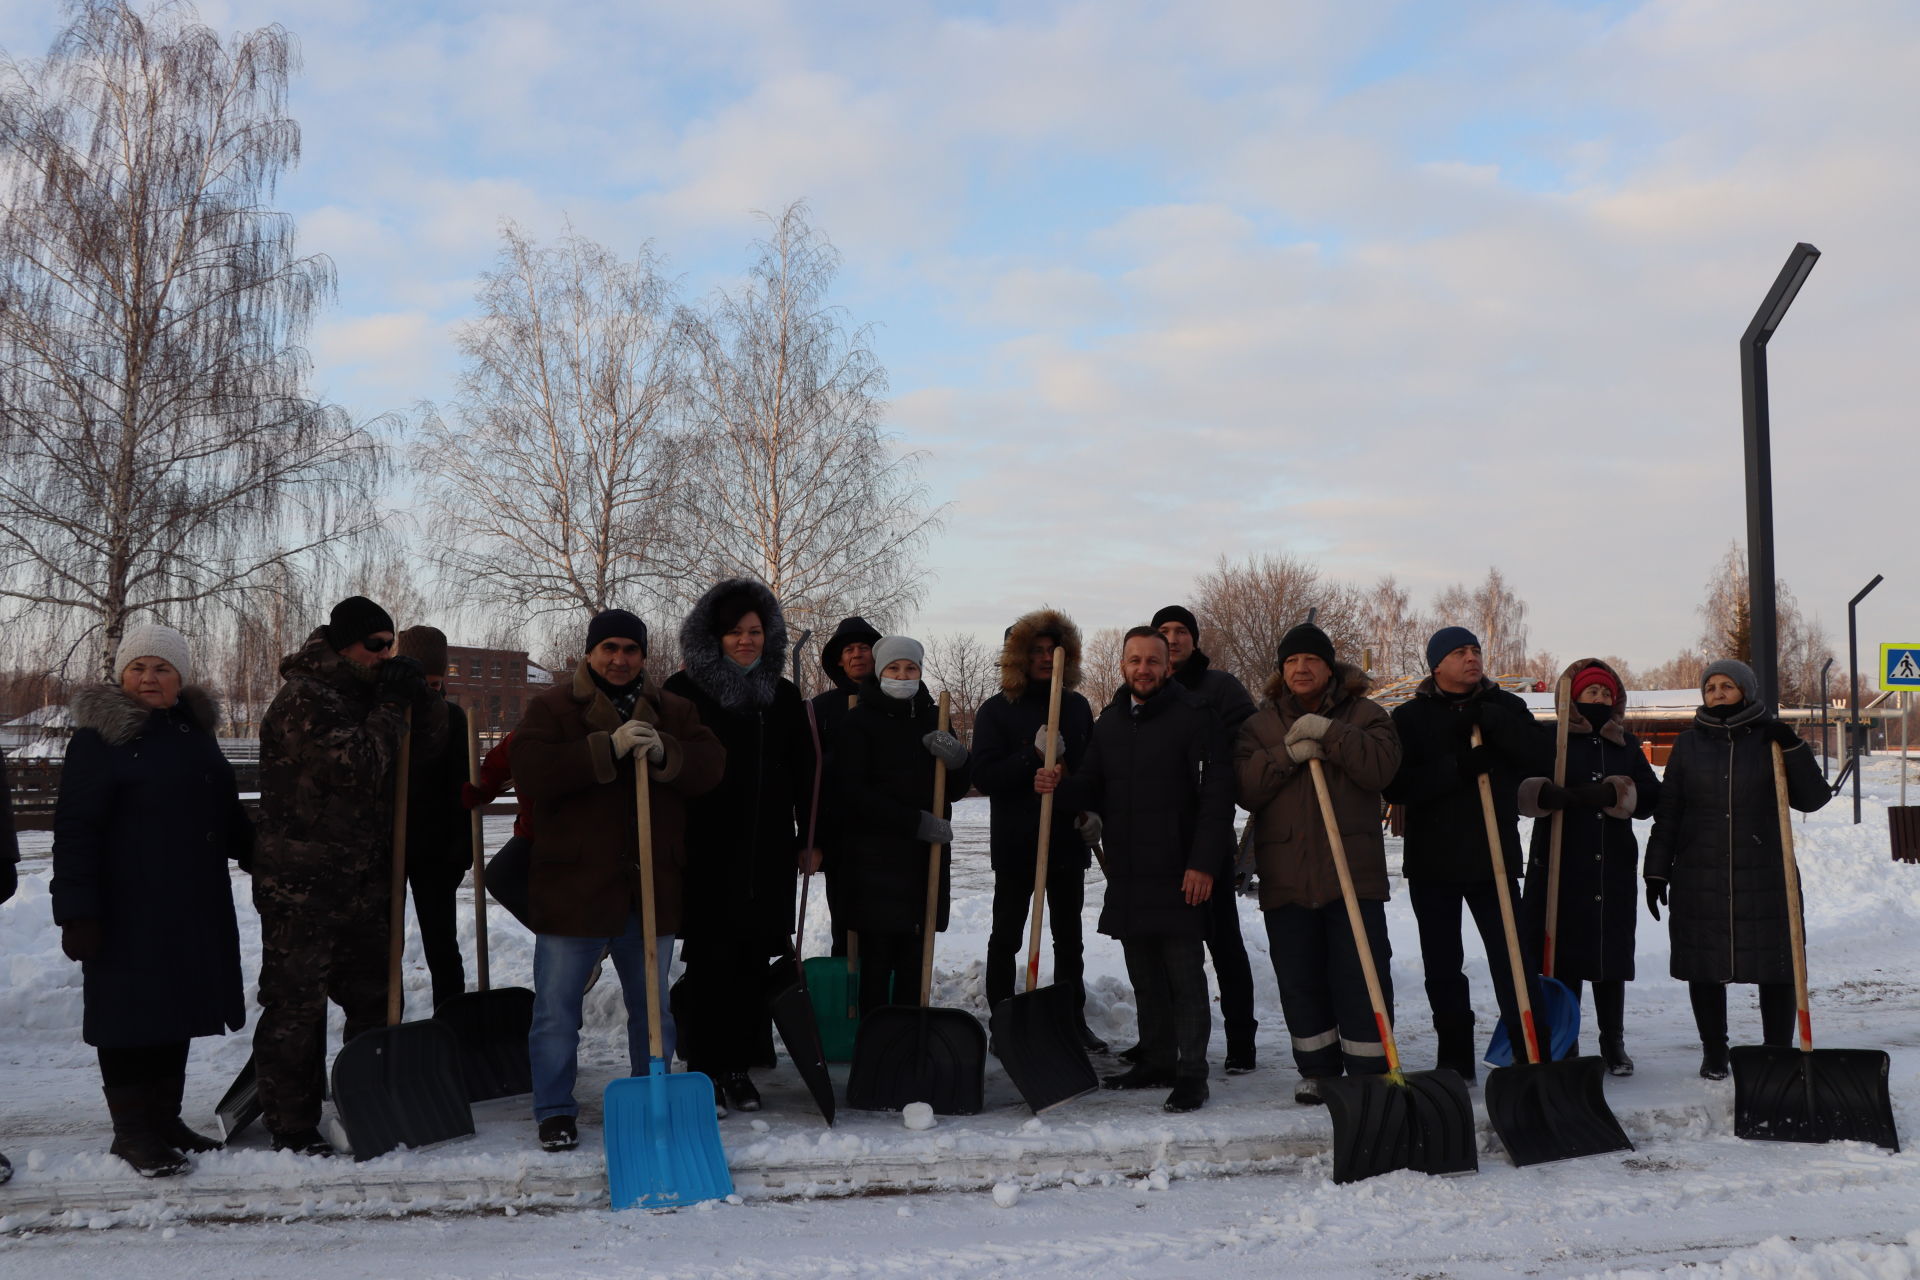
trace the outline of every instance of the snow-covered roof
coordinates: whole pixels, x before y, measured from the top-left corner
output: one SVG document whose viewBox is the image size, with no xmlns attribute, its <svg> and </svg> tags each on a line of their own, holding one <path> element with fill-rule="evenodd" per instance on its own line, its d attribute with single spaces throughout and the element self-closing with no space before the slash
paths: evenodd
<svg viewBox="0 0 1920 1280">
<path fill-rule="evenodd" d="M 554 683 L 554 677 L 551 672 L 530 662 L 527 665 L 527 684 L 535 684 L 550 685 Z"/>
</svg>

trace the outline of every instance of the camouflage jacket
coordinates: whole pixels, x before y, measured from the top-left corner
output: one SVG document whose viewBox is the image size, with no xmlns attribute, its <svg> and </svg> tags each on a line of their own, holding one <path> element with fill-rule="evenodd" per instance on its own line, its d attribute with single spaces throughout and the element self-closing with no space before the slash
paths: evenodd
<svg viewBox="0 0 1920 1280">
<path fill-rule="evenodd" d="M 254 874 L 255 896 L 344 899 L 360 888 L 382 885 L 390 867 L 394 779 L 404 723 L 402 707 L 376 701 L 377 685 L 327 645 L 323 629 L 316 629 L 300 650 L 281 661 L 284 682 L 262 720 L 260 735 L 260 805 Z M 447 734 L 444 701 L 433 699 L 415 710 L 414 740 L 424 755 L 443 751 Z"/>
</svg>

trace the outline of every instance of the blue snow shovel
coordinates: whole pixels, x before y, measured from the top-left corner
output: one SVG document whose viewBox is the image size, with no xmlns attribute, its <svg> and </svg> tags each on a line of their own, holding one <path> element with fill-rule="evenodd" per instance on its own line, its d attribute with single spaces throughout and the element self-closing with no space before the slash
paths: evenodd
<svg viewBox="0 0 1920 1280">
<path fill-rule="evenodd" d="M 1549 1052 L 1553 1061 L 1571 1057 L 1576 1053 L 1580 1028 L 1580 1002 L 1571 990 L 1553 977 L 1560 892 L 1560 873 L 1564 812 L 1556 809 L 1550 820 L 1548 870 L 1541 972 L 1539 979 L 1543 1007 L 1540 1012 L 1548 1030 Z M 1571 697 L 1571 677 L 1563 674 L 1556 690 L 1556 754 L 1552 780 L 1556 788 L 1564 787 Z M 1494 1066 L 1511 1066 L 1515 1060 L 1509 1029 L 1503 1017 L 1495 1026 L 1483 1060 Z"/>
<path fill-rule="evenodd" d="M 655 901 L 647 763 L 642 752 L 633 754 L 634 765 L 648 1028 L 649 1074 L 611 1080 L 604 1093 L 604 1138 L 612 1208 L 667 1208 L 727 1197 L 734 1190 L 720 1136 L 711 1078 L 700 1072 L 669 1073 L 664 1051 L 654 908 Z"/>
</svg>

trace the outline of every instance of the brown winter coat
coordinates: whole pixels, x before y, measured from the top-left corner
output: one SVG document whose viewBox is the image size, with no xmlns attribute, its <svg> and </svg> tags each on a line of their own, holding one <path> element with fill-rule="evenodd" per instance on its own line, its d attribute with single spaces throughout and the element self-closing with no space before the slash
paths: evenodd
<svg viewBox="0 0 1920 1280">
<path fill-rule="evenodd" d="M 1316 908 L 1341 899 L 1341 890 L 1310 769 L 1292 761 L 1285 747 L 1286 733 L 1306 710 L 1275 673 L 1259 709 L 1241 725 L 1234 752 L 1239 805 L 1253 813 L 1261 909 L 1293 905 Z M 1334 722 L 1321 740 L 1324 770 L 1358 899 L 1384 901 L 1390 897 L 1381 823 L 1381 790 L 1396 773 L 1402 751 L 1389 713 L 1365 696 L 1371 684 L 1364 672 L 1340 662 L 1319 707 L 1312 709 Z"/>
<path fill-rule="evenodd" d="M 594 682 L 583 658 L 570 679 L 534 699 L 513 734 L 512 766 L 517 792 L 538 838 L 534 841 L 529 891 L 531 920 L 536 933 L 580 937 L 616 937 L 641 901 L 633 757 L 615 759 L 609 735 L 623 723 L 619 712 Z M 686 859 L 686 800 L 715 788 L 724 773 L 726 751 L 687 699 L 661 689 L 649 674 L 630 718 L 656 724 L 666 750 L 663 763 L 649 768 L 656 928 L 662 935 L 680 931 Z"/>
</svg>

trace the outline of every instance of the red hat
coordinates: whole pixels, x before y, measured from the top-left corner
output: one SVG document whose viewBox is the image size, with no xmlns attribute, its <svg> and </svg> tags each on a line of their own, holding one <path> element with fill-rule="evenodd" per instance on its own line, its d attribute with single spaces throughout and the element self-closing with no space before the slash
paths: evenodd
<svg viewBox="0 0 1920 1280">
<path fill-rule="evenodd" d="M 1605 684 L 1612 693 L 1614 704 L 1624 703 L 1624 692 L 1618 678 L 1604 666 L 1592 665 L 1582 669 L 1574 675 L 1571 683 L 1570 696 L 1575 703 L 1579 702 L 1581 693 L 1587 688 L 1596 684 Z"/>
</svg>

